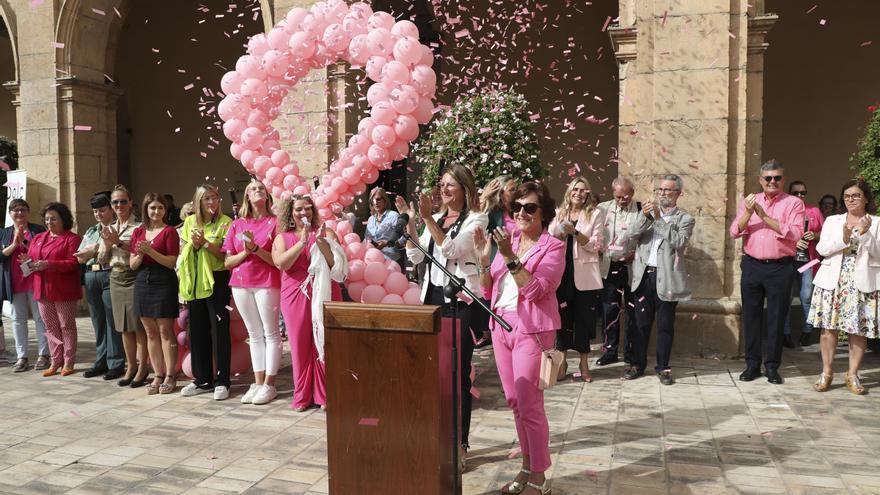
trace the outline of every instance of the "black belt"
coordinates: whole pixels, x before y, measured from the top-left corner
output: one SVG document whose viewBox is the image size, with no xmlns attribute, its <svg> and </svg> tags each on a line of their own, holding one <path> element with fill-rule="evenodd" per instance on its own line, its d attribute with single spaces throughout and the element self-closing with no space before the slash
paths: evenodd
<svg viewBox="0 0 880 495">
<path fill-rule="evenodd" d="M 784 257 L 775 259 L 758 259 L 744 253 L 744 257 L 748 259 L 756 262 L 762 264 L 792 264 L 794 260 L 793 256 Z"/>
</svg>

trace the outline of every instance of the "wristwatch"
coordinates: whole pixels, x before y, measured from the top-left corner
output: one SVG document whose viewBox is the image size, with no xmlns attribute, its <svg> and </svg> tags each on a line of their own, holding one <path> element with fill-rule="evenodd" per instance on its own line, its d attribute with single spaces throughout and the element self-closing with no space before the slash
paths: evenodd
<svg viewBox="0 0 880 495">
<path fill-rule="evenodd" d="M 506 266 L 507 269 L 512 272 L 516 270 L 521 264 L 520 260 L 517 258 L 512 261 L 507 263 Z"/>
</svg>

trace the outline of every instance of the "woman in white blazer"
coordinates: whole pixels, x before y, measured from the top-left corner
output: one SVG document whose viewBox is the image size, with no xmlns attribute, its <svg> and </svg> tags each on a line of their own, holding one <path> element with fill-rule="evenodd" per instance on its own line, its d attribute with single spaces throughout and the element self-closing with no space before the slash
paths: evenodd
<svg viewBox="0 0 880 495">
<path fill-rule="evenodd" d="M 579 352 L 579 369 L 582 381 L 592 382 L 588 361 L 591 339 L 595 338 L 597 318 L 601 307 L 600 295 L 603 284 L 600 265 L 600 251 L 603 245 L 605 216 L 598 207 L 589 182 L 585 177 L 577 176 L 568 184 L 562 204 L 548 230 L 554 236 L 566 243 L 565 260 L 565 270 L 557 294 L 562 325 L 557 334 L 557 348 L 565 354 L 570 349 Z M 567 373 L 567 361 L 563 361 L 558 378 L 563 380 Z"/>
<path fill-rule="evenodd" d="M 396 205 L 400 213 L 409 215 L 408 231 L 412 239 L 418 238 L 419 244 L 456 276 L 464 280 L 469 289 L 480 295 L 480 255 L 474 246 L 474 233 L 478 230 L 485 231 L 488 225 L 488 215 L 472 209 L 476 205 L 477 193 L 474 179 L 470 170 L 461 165 L 453 164 L 443 169 L 440 182 L 441 207 L 438 213 L 432 215 L 432 201 L 430 196 L 423 194 L 419 196 L 419 214 L 425 225 L 423 233 L 418 237 L 410 206 L 398 195 Z M 458 305 L 461 393 L 461 460 L 464 465 L 464 455 L 469 446 L 468 441 L 472 402 L 471 389 L 471 364 L 474 347 L 474 339 L 471 328 L 481 309 L 465 296 L 466 302 L 460 300 Z M 443 289 L 449 281 L 445 274 L 429 263 L 426 268 L 422 289 L 422 299 L 425 304 L 434 304 L 443 306 L 443 317 L 454 316 L 455 305 L 443 295 Z M 415 265 L 424 261 L 424 255 L 411 240 L 406 243 L 407 258 Z"/>
<path fill-rule="evenodd" d="M 853 393 L 860 395 L 865 392 L 858 375 L 868 338 L 878 338 L 878 310 L 880 306 L 880 218 L 871 215 L 876 209 L 870 187 L 862 179 L 852 179 L 842 187 L 841 202 L 846 208 L 846 213 L 830 216 L 825 221 L 816 250 L 824 259 L 814 279 L 814 292 L 808 321 L 816 328 L 823 329 L 820 342 L 823 365 L 823 370 L 813 387 L 815 391 L 823 392 L 829 389 L 833 379 L 832 363 L 840 331 L 848 333 L 849 351 L 849 365 L 845 380 L 847 388 Z"/>
</svg>

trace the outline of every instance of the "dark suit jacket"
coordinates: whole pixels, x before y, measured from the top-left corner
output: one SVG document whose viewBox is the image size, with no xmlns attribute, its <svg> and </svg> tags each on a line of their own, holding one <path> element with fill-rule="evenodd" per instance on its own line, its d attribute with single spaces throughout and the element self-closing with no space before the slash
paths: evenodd
<svg viewBox="0 0 880 495">
<path fill-rule="evenodd" d="M 18 260 L 12 259 L 4 255 L 0 252 L 0 300 L 12 301 L 13 294 L 11 276 L 11 271 L 12 263 L 18 263 Z M 14 231 L 12 226 L 0 229 L 0 251 L 13 243 Z M 45 227 L 30 222 L 27 227 L 31 234 L 32 239 L 38 234 L 46 231 Z"/>
</svg>

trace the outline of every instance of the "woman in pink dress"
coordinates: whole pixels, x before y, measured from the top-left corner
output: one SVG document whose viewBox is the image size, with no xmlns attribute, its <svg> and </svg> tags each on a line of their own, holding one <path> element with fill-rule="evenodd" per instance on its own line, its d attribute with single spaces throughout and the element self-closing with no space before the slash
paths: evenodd
<svg viewBox="0 0 880 495">
<path fill-rule="evenodd" d="M 287 328 L 292 360 L 294 391 L 292 407 L 296 412 L 303 412 L 313 405 L 324 407 L 326 400 L 324 363 L 320 361 L 313 334 L 311 302 L 311 284 L 306 283 L 309 275 L 313 245 L 317 244 L 318 249 L 325 259 L 329 267 L 333 268 L 334 258 L 325 235 L 335 236 L 331 231 L 319 228 L 317 211 L 310 197 L 298 195 L 280 204 L 278 220 L 278 233 L 272 245 L 272 259 L 281 272 L 281 311 Z M 338 286 L 334 286 L 332 300 L 341 300 Z"/>
</svg>

